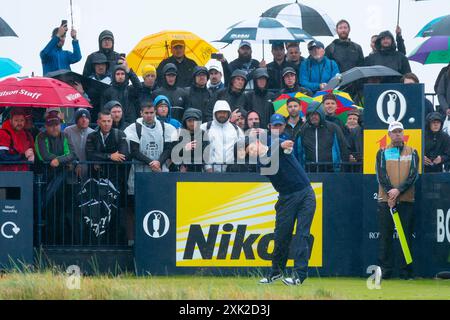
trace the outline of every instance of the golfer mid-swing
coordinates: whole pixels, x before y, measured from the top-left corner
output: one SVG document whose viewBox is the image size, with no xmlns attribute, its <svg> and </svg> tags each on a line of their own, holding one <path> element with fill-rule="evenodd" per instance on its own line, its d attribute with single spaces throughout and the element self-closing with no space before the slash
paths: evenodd
<svg viewBox="0 0 450 320">
<path fill-rule="evenodd" d="M 279 165 L 275 174 L 267 174 L 273 185 L 279 193 L 278 201 L 275 206 L 276 213 L 275 232 L 275 242 L 272 263 L 272 269 L 269 275 L 261 280 L 260 284 L 268 284 L 280 278 L 287 285 L 300 285 L 307 278 L 308 262 L 312 244 L 310 231 L 316 207 L 316 200 L 314 191 L 304 170 L 292 152 L 294 141 L 284 140 L 282 134 L 280 139 L 269 139 L 268 147 L 258 142 L 249 145 L 248 150 L 250 157 L 255 156 L 256 152 L 260 157 L 268 156 L 272 161 L 279 157 Z M 276 114 L 272 116 L 270 125 L 271 137 L 280 136 L 286 123 L 283 116 Z M 292 277 L 283 277 L 289 256 L 290 247 L 292 247 L 294 262 Z M 293 229 L 297 221 L 296 235 L 293 239 Z M 266 174 L 262 169 L 261 174 Z"/>
</svg>

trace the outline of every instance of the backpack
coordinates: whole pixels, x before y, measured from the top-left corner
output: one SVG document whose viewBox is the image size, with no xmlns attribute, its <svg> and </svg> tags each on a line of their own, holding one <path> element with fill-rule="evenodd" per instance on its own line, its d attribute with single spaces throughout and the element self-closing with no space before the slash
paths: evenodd
<svg viewBox="0 0 450 320">
<path fill-rule="evenodd" d="M 142 134 L 142 124 L 136 122 L 136 132 L 139 140 L 141 140 Z M 163 134 L 163 140 L 165 143 L 165 125 L 164 121 L 159 120 L 162 126 Z"/>
</svg>

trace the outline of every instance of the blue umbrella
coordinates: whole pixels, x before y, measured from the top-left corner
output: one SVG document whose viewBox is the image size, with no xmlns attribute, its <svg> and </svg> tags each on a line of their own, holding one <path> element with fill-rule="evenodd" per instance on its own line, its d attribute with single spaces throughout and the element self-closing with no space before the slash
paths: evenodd
<svg viewBox="0 0 450 320">
<path fill-rule="evenodd" d="M 21 66 L 12 60 L 8 58 L 0 58 L 0 78 L 14 74 L 19 73 L 22 68 Z"/>
</svg>

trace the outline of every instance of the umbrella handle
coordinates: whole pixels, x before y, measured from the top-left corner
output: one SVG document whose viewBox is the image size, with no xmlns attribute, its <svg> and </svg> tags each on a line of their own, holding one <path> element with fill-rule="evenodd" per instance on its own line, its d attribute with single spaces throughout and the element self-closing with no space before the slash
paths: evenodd
<svg viewBox="0 0 450 320">
<path fill-rule="evenodd" d="M 397 26 L 399 26 L 400 18 L 401 4 L 401 0 L 398 0 L 398 11 L 397 22 Z"/>
<path fill-rule="evenodd" d="M 262 48 L 263 60 L 265 60 L 265 47 L 264 40 L 262 40 Z"/>
</svg>

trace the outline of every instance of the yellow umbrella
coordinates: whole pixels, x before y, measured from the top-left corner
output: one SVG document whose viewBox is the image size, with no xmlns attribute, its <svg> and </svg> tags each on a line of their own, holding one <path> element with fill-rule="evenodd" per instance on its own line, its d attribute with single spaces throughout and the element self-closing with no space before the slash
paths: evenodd
<svg viewBox="0 0 450 320">
<path fill-rule="evenodd" d="M 147 36 L 138 43 L 135 48 L 131 51 L 127 57 L 128 64 L 138 75 L 142 75 L 142 67 L 148 64 L 152 64 L 156 67 L 165 59 L 171 55 L 171 50 L 170 45 L 173 40 L 184 40 L 186 45 L 186 56 L 195 61 L 198 65 L 203 66 L 211 59 L 211 53 L 215 53 L 219 51 L 207 42 L 191 32 L 176 30 L 170 31 L 163 31 L 159 33 Z"/>
</svg>

